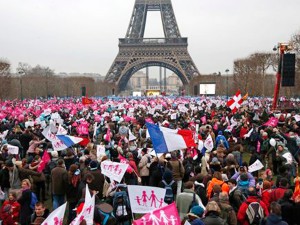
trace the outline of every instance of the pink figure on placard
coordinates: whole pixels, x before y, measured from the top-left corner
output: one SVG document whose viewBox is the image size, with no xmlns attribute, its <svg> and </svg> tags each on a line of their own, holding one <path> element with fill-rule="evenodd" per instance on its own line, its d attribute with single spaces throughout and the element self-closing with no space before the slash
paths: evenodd
<svg viewBox="0 0 300 225">
<path fill-rule="evenodd" d="M 92 205 L 90 205 L 87 209 L 86 207 L 86 213 L 87 211 L 90 215 L 92 209 Z"/>
<path fill-rule="evenodd" d="M 84 220 L 84 216 L 83 215 L 79 218 L 79 222 L 82 222 Z"/>
<path fill-rule="evenodd" d="M 160 202 L 159 208 L 161 208 L 163 204 L 164 200 L 162 197 L 160 201 L 158 199 L 159 204 Z"/>
<path fill-rule="evenodd" d="M 140 204 L 141 206 L 141 201 L 139 201 L 143 199 L 138 197 L 140 196 L 136 196 L 136 199 L 135 199 L 139 206 Z"/>
<path fill-rule="evenodd" d="M 157 208 L 156 205 L 156 201 L 158 200 L 155 194 L 154 195 L 154 191 L 152 189 L 151 194 L 149 198 L 149 199 L 151 202 L 151 207 L 153 207 L 153 204 L 155 208 Z"/>
<path fill-rule="evenodd" d="M 143 206 L 146 206 L 147 208 L 147 196 L 146 191 L 143 191 L 142 198 Z"/>
<path fill-rule="evenodd" d="M 54 225 L 60 225 L 60 222 L 58 217 L 54 217 Z"/>
<path fill-rule="evenodd" d="M 164 223 L 164 225 L 168 225 L 169 221 L 169 220 L 165 214 L 166 213 L 162 210 L 160 210 L 160 221 Z"/>
<path fill-rule="evenodd" d="M 151 212 L 149 218 L 149 222 L 152 221 L 152 225 L 160 225 L 160 220 L 152 213 L 154 212 Z"/>
<path fill-rule="evenodd" d="M 177 218 L 175 218 L 172 214 L 170 217 L 171 225 L 176 225 L 177 223 L 176 224 Z"/>
</svg>

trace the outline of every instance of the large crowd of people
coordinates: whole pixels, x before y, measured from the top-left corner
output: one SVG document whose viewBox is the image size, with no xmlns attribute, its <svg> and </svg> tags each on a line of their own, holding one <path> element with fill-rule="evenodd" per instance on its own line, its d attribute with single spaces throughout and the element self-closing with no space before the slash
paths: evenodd
<svg viewBox="0 0 300 225">
<path fill-rule="evenodd" d="M 0 136 L 1 142 L 0 165 L 0 198 L 2 203 L 0 215 L 3 225 L 15 225 L 42 224 L 51 212 L 68 201 L 66 217 L 63 224 L 70 224 L 83 208 L 87 186 L 91 194 L 96 194 L 94 218 L 94 224 L 108 225 L 113 224 L 131 225 L 135 219 L 142 216 L 131 212 L 130 203 L 114 201 L 119 192 L 126 193 L 126 185 L 137 185 L 158 187 L 166 189 L 165 203 L 169 204 L 175 202 L 182 224 L 203 225 L 225 224 L 230 225 L 264 224 L 269 225 L 300 225 L 300 190 L 298 172 L 300 137 L 299 99 L 291 99 L 294 110 L 271 110 L 271 99 L 263 98 L 247 98 L 235 113 L 226 106 L 226 99 L 219 97 L 203 97 L 105 98 L 95 99 L 87 105 L 82 104 L 81 100 L 76 98 L 57 99 L 47 99 L 0 101 Z M 177 130 L 188 130 L 195 144 L 187 148 L 158 154 L 153 147 L 146 123 Z M 125 161 L 131 167 L 126 172 L 121 182 L 117 182 L 101 173 L 101 163 L 106 160 L 117 162 Z M 54 136 L 61 128 L 68 135 L 81 138 L 80 142 L 63 149 L 44 134 L 47 129 Z M 42 166 L 45 152 L 49 153 L 50 159 Z M 212 149 L 205 144 L 208 138 L 212 140 Z M 124 204 L 121 214 L 116 204 Z M 257 162 L 263 166 L 253 170 Z M 87 224 L 82 219 L 81 224 Z"/>
</svg>

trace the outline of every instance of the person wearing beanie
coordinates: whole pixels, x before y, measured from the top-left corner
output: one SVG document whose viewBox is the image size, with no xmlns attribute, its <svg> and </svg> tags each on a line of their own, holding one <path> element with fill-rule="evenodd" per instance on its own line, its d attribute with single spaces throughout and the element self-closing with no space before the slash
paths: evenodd
<svg viewBox="0 0 300 225">
<path fill-rule="evenodd" d="M 192 225 L 205 225 L 201 219 L 203 215 L 204 211 L 204 209 L 200 206 L 195 206 L 193 207 L 192 207 L 190 211 L 187 215 L 186 221 L 187 221 Z"/>
<path fill-rule="evenodd" d="M 16 192 L 11 191 L 9 194 L 8 199 L 3 202 L 1 209 L 1 217 L 3 225 L 17 224 L 19 221 L 20 205 L 17 201 L 17 197 Z"/>
<path fill-rule="evenodd" d="M 102 174 L 100 169 L 99 168 L 99 164 L 97 161 L 93 160 L 90 162 L 89 169 L 89 173 L 93 175 L 95 179 L 90 183 L 89 188 L 98 192 L 97 195 L 99 199 L 102 199 L 103 197 L 103 193 L 104 179 L 105 179 L 103 174 Z"/>
<path fill-rule="evenodd" d="M 246 212 L 248 208 L 249 204 L 254 202 L 259 204 L 262 209 L 264 214 L 263 216 L 265 217 L 269 215 L 269 211 L 267 207 L 264 202 L 259 199 L 257 195 L 255 187 L 249 187 L 248 191 L 248 195 L 247 199 L 243 202 L 238 211 L 237 215 L 237 219 L 240 224 L 241 225 L 249 225 L 249 220 L 247 216 Z"/>
</svg>

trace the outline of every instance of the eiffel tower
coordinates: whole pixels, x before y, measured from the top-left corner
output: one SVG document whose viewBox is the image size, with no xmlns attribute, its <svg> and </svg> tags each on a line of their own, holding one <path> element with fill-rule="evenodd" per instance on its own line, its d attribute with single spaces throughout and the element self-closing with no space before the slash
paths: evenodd
<svg viewBox="0 0 300 225">
<path fill-rule="evenodd" d="M 199 75 L 199 72 L 187 50 L 188 44 L 188 39 L 185 37 L 181 37 L 173 9 L 171 0 L 136 0 L 128 29 L 125 38 L 119 38 L 119 52 L 107 74 L 105 80 L 111 83 L 114 83 L 118 91 L 124 91 L 131 76 L 138 71 L 146 67 L 155 66 L 167 68 L 177 74 L 184 85 L 187 85 L 193 77 Z M 144 38 L 144 34 L 147 16 L 148 11 L 160 11 L 165 38 Z"/>
</svg>

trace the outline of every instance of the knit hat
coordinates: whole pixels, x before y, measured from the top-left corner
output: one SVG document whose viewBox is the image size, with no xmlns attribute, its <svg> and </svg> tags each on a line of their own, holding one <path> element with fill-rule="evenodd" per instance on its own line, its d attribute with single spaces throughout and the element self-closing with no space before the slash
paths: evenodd
<svg viewBox="0 0 300 225">
<path fill-rule="evenodd" d="M 94 160 L 90 162 L 89 167 L 90 165 L 90 170 L 96 170 L 98 167 L 98 162 Z"/>
<path fill-rule="evenodd" d="M 203 213 L 204 213 L 204 209 L 200 206 L 196 206 L 192 207 L 190 211 L 187 215 L 189 216 L 198 217 L 196 218 L 201 218 Z"/>
</svg>

